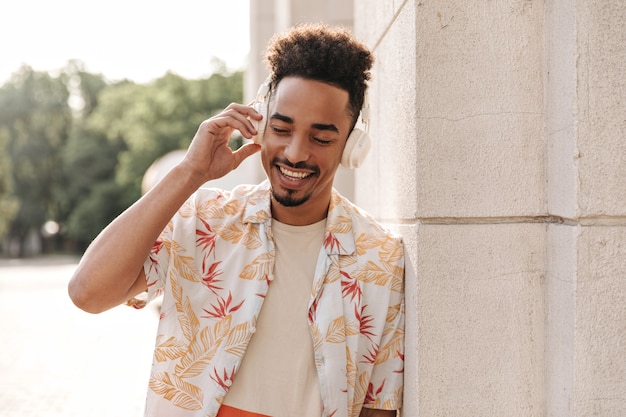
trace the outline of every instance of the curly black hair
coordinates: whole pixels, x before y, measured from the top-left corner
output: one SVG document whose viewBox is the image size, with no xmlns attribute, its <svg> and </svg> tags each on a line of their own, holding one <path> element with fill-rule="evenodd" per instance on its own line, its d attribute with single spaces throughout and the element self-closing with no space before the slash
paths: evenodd
<svg viewBox="0 0 626 417">
<path fill-rule="evenodd" d="M 371 77 L 370 70 L 374 61 L 373 56 L 366 46 L 357 40 L 347 29 L 340 27 L 331 27 L 325 24 L 306 23 L 295 26 L 285 33 L 274 35 L 270 41 L 267 51 L 266 59 L 270 72 L 271 88 L 275 88 L 284 77 L 293 76 L 323 82 L 347 91 L 349 95 L 350 111 L 354 125 L 363 106 L 367 83 Z"/>
</svg>

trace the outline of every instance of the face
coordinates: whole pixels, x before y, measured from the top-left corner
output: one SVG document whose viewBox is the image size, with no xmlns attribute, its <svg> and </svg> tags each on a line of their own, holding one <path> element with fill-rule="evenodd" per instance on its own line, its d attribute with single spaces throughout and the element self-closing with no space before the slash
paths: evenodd
<svg viewBox="0 0 626 417">
<path fill-rule="evenodd" d="M 263 165 L 272 187 L 272 215 L 276 220 L 293 225 L 304 225 L 313 223 L 326 217 L 335 173 L 340 163 L 342 154 L 351 124 L 348 108 L 349 97 L 347 91 L 321 82 L 293 77 L 286 77 L 281 80 L 273 93 L 269 107 L 268 118 L 264 136 L 261 157 Z"/>
</svg>

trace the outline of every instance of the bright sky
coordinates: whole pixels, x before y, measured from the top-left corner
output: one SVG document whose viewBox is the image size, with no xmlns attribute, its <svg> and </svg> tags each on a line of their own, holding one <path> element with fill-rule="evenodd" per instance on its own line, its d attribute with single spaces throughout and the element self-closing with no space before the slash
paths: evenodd
<svg viewBox="0 0 626 417">
<path fill-rule="evenodd" d="M 128 78 L 138 82 L 146 82 L 159 77 L 169 70 L 187 78 L 197 78 L 211 75 L 211 58 L 216 57 L 226 62 L 229 69 L 244 69 L 249 49 L 249 0 L 52 0 L 0 0 L 0 86 L 23 64 L 28 64 L 36 70 L 53 71 L 62 67 L 72 58 L 83 62 L 89 72 L 102 74 L 110 80 Z"/>
</svg>

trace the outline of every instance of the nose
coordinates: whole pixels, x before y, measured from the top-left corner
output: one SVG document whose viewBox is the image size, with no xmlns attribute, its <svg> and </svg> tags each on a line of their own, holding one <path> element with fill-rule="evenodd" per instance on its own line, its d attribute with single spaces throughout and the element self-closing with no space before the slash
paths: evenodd
<svg viewBox="0 0 626 417">
<path fill-rule="evenodd" d="M 308 137 L 304 137 L 304 135 L 300 135 L 294 134 L 289 141 L 285 147 L 284 151 L 284 155 L 291 163 L 296 164 L 300 162 L 304 162 L 308 160 L 310 155 L 308 147 L 309 145 L 308 141 Z"/>
</svg>

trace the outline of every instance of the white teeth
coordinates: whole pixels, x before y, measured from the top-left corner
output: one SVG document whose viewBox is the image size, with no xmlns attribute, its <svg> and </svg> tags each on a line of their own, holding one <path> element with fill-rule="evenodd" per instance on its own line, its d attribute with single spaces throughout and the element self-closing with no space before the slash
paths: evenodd
<svg viewBox="0 0 626 417">
<path fill-rule="evenodd" d="M 301 179 L 306 177 L 311 174 L 307 173 L 290 171 L 283 167 L 279 167 L 280 170 L 283 175 L 295 178 Z"/>
</svg>

